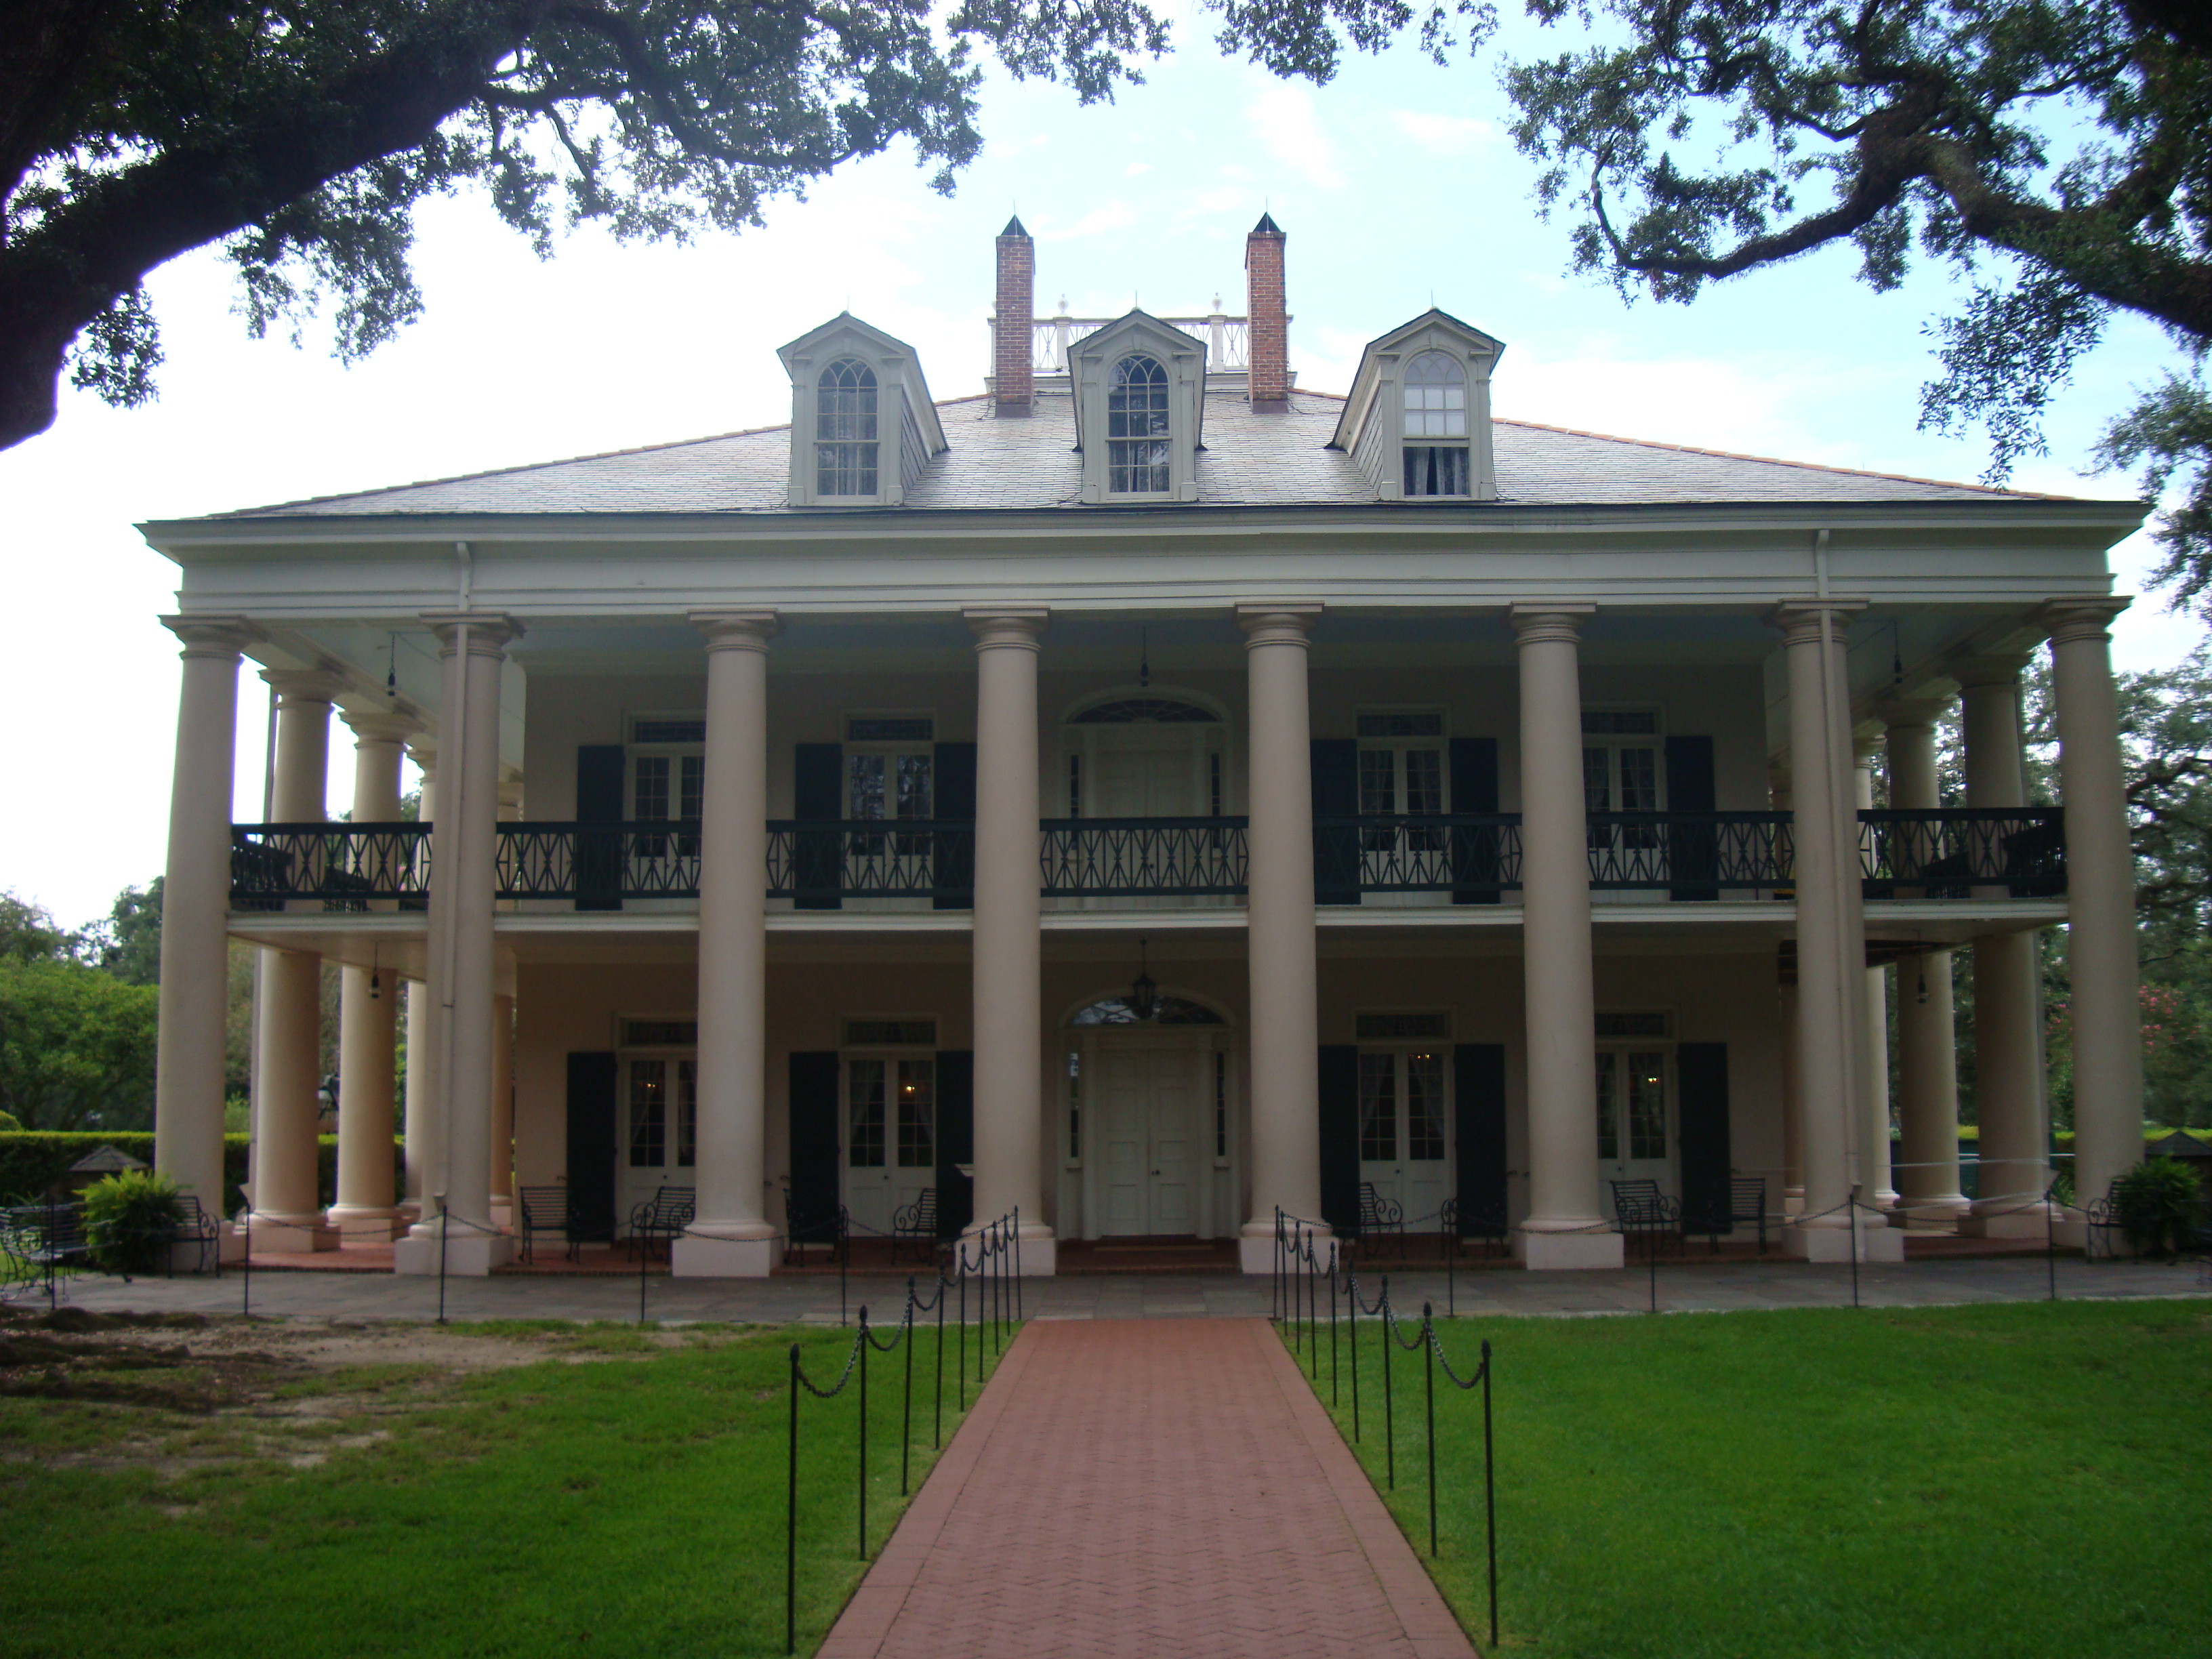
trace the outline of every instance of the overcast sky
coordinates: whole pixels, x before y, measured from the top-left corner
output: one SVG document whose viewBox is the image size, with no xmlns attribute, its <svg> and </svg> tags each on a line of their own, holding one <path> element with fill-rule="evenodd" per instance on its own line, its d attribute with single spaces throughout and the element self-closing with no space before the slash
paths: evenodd
<svg viewBox="0 0 2212 1659">
<path fill-rule="evenodd" d="M 1498 415 L 1653 440 L 1948 479 L 1976 478 L 1983 449 L 1916 433 L 1918 387 L 1933 370 L 1923 326 L 1956 296 L 1936 271 L 1880 297 L 1853 281 L 1854 256 L 1838 250 L 1712 289 L 1693 307 L 1625 306 L 1609 289 L 1568 274 L 1565 226 L 1538 219 L 1491 65 L 1439 70 L 1409 51 L 1354 63 L 1320 89 L 1221 60 L 1201 42 L 1109 106 L 1081 110 L 1060 89 L 995 82 L 986 90 L 986 150 L 946 200 L 900 155 L 848 168 L 748 234 L 677 247 L 617 246 L 586 230 L 543 264 L 473 197 L 433 204 L 419 220 L 425 319 L 364 364 L 337 366 L 321 341 L 247 340 L 223 261 L 210 252 L 177 261 L 150 284 L 168 351 L 158 405 L 120 413 L 68 391 L 53 430 L 0 456 L 11 574 L 0 663 L 14 736 L 16 806 L 0 818 L 0 884 L 79 925 L 161 868 L 177 687 L 176 642 L 154 619 L 173 606 L 174 567 L 146 547 L 132 524 L 702 435 L 787 419 L 788 392 L 773 349 L 844 307 L 916 346 L 937 398 L 981 391 L 995 234 L 1015 209 L 1037 240 L 1039 311 L 1115 315 L 1133 302 L 1164 315 L 1243 309 L 1243 239 L 1264 209 L 1287 232 L 1291 361 L 1304 387 L 1342 391 L 1362 343 L 1435 303 L 1508 343 L 1493 390 Z M 2175 355 L 2148 326 L 2118 325 L 2051 421 L 2053 457 L 2016 475 L 2021 488 L 2125 497 L 2128 480 L 2080 474 L 2100 422 Z M 2123 666 L 2166 666 L 2187 653 L 2201 630 L 2148 598 L 2115 629 Z M 258 817 L 264 691 L 242 683 L 237 816 Z M 2140 591 L 2150 550 L 2139 536 L 2116 552 L 2122 591 Z M 332 811 L 347 803 L 351 751 L 334 740 Z"/>
</svg>

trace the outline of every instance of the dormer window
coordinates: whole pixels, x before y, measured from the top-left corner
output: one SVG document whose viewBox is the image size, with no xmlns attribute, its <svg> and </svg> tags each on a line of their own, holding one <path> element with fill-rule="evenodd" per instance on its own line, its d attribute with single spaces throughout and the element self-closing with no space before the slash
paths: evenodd
<svg viewBox="0 0 2212 1659">
<path fill-rule="evenodd" d="M 1440 351 L 1417 355 L 1407 367 L 1403 386 L 1403 490 L 1405 497 L 1468 496 L 1470 493 L 1467 384 L 1465 371 L 1458 360 Z"/>
<path fill-rule="evenodd" d="M 817 404 L 816 493 L 820 498 L 874 497 L 878 493 L 878 381 L 872 368 L 854 358 L 843 358 L 828 366 L 819 377 Z"/>
<path fill-rule="evenodd" d="M 1136 355 L 1121 359 L 1113 368 L 1108 403 L 1109 495 L 1165 494 L 1170 489 L 1171 437 L 1169 381 L 1165 369 L 1151 356 Z"/>
</svg>

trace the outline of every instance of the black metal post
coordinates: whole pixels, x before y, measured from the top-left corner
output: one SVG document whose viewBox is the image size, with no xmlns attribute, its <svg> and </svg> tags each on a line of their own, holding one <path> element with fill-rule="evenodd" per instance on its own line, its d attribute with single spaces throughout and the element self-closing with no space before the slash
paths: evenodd
<svg viewBox="0 0 2212 1659">
<path fill-rule="evenodd" d="M 911 1410 L 912 1407 L 915 1278 L 910 1274 L 904 1324 L 905 1352 L 904 1398 L 902 1410 L 902 1497 L 908 1496 L 911 1437 Z"/>
<path fill-rule="evenodd" d="M 839 1267 L 840 1291 L 840 1328 L 844 1328 L 848 1322 L 848 1271 L 849 1261 L 849 1233 L 843 1225 L 842 1210 L 840 1206 L 840 1232 L 836 1247 Z"/>
<path fill-rule="evenodd" d="M 1855 1189 L 1847 1200 L 1850 1253 L 1851 1278 L 1854 1309 L 1861 1306 L 1859 1282 L 1857 1204 Z"/>
<path fill-rule="evenodd" d="M 647 1270 L 650 1243 L 649 1237 L 638 1237 L 634 1234 L 634 1243 L 638 1247 L 640 1264 L 638 1323 L 641 1326 L 646 1322 L 647 1306 Z"/>
<path fill-rule="evenodd" d="M 1647 1233 L 1645 1237 L 1649 1280 L 1649 1311 L 1656 1314 L 1656 1233 Z"/>
<path fill-rule="evenodd" d="M 858 1338 L 859 1345 L 859 1409 L 858 1462 L 859 1559 L 865 1561 L 869 1558 L 866 1547 L 866 1461 L 868 1413 L 868 1349 L 872 1346 L 868 1328 L 866 1307 L 864 1304 L 859 1310 Z"/>
<path fill-rule="evenodd" d="M 251 1240 L 252 1207 L 250 1200 L 246 1208 L 246 1218 L 243 1229 L 244 1249 L 241 1259 L 242 1299 L 241 1317 L 250 1321 L 251 1280 Z M 219 1260 L 220 1243 L 217 1246 Z"/>
<path fill-rule="evenodd" d="M 787 1655 L 795 1653 L 795 1577 L 800 1348 L 795 1342 L 789 1348 L 789 1413 L 787 1510 Z"/>
<path fill-rule="evenodd" d="M 966 1376 L 965 1364 L 966 1297 L 967 1270 L 964 1245 L 963 1241 L 956 1246 L 959 1252 L 957 1273 L 959 1291 L 959 1316 L 957 1329 L 958 1362 L 957 1368 L 959 1407 L 964 1413 Z"/>
<path fill-rule="evenodd" d="M 436 1322 L 441 1325 L 447 1323 L 447 1240 L 449 1229 L 449 1216 L 445 1194 L 434 1195 L 439 1209 L 439 1310 Z"/>
<path fill-rule="evenodd" d="M 1274 1210 L 1274 1231 L 1273 1254 L 1271 1259 L 1271 1319 L 1279 1324 L 1282 1321 L 1284 1313 L 1282 1294 L 1283 1213 L 1279 1205 Z"/>
<path fill-rule="evenodd" d="M 1014 1265 L 1014 1309 L 1016 1322 L 1019 1322 L 1023 1316 L 1023 1283 L 1019 1206 L 1016 1206 L 1013 1210 L 1014 1225 L 1013 1253 Z"/>
<path fill-rule="evenodd" d="M 1490 1613 L 1490 1636 L 1493 1650 L 1498 1644 L 1498 1607 L 1492 1400 L 1492 1347 L 1486 1338 L 1481 1346 L 1485 1443 L 1485 1475 Z"/>
<path fill-rule="evenodd" d="M 45 1251 L 50 1314 L 57 1309 L 58 1267 L 60 1249 L 56 1198 L 53 1187 L 50 1183 L 47 1196 L 48 1224 L 45 1242 Z"/>
<path fill-rule="evenodd" d="M 1433 1375 L 1435 1340 L 1433 1332 L 1431 1304 L 1424 1303 L 1423 1322 L 1427 1457 L 1429 1526 L 1431 1559 L 1437 1556 L 1437 1531 Z"/>
<path fill-rule="evenodd" d="M 939 1266 L 939 1284 L 936 1299 L 936 1340 L 934 1355 L 934 1388 L 933 1448 L 941 1449 L 942 1386 L 942 1334 L 947 1283 Z"/>
<path fill-rule="evenodd" d="M 1358 1322 L 1360 1312 L 1355 1272 L 1347 1275 L 1346 1293 L 1349 1304 L 1347 1315 L 1350 1324 L 1349 1340 L 1353 1437 L 1355 1444 L 1360 1443 L 1360 1395 L 1358 1362 Z"/>
<path fill-rule="evenodd" d="M 1340 1405 L 1336 1285 L 1337 1248 L 1333 1241 L 1329 1275 L 1331 1304 L 1332 1409 Z"/>
<path fill-rule="evenodd" d="M 1443 1238 L 1447 1273 L 1448 1304 L 1448 1317 L 1455 1318 L 1455 1277 L 1456 1236 L 1447 1229 Z"/>
<path fill-rule="evenodd" d="M 1385 1274 L 1382 1278 L 1380 1312 L 1384 1341 L 1382 1345 L 1384 1400 L 1386 1426 L 1386 1474 L 1388 1488 L 1395 1492 L 1395 1418 L 1391 1352 L 1395 1344 L 1394 1322 L 1389 1301 L 1388 1278 Z"/>
<path fill-rule="evenodd" d="M 2046 1255 L 2048 1291 L 2047 1299 L 2056 1301 L 2055 1267 L 2055 1213 L 2053 1203 L 2055 1183 L 2045 1193 L 2045 1205 L 2046 1214 Z"/>
</svg>

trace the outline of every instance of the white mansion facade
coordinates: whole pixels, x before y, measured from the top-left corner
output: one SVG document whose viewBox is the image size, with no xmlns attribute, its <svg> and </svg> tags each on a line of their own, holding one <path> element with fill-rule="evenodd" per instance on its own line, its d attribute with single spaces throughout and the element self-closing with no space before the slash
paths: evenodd
<svg viewBox="0 0 2212 1659">
<path fill-rule="evenodd" d="M 789 1219 L 847 1212 L 860 1234 L 931 1191 L 948 1226 L 1019 1212 L 1026 1271 L 1053 1272 L 1056 1240 L 1241 1237 L 1247 1270 L 1267 1270 L 1277 1212 L 1351 1230 L 1367 1192 L 1421 1231 L 1506 1237 L 1531 1268 L 1619 1264 L 1612 1182 L 1655 1181 L 1695 1233 L 1723 1230 L 1747 1180 L 1802 1256 L 1899 1255 L 1904 1235 L 1850 1201 L 1994 1234 L 2042 1229 L 2048 1146 L 2035 938 L 2070 922 L 2080 1191 L 2088 1197 L 2139 1155 L 2140 1083 L 2132 879 L 2106 623 L 2118 609 L 2105 556 L 2143 509 L 1726 455 L 1492 419 L 1498 340 L 1433 309 L 1373 341 L 1343 398 L 1298 387 L 1286 360 L 1283 233 L 1264 218 L 1248 242 L 1245 317 L 1035 317 L 1032 244 L 1017 221 L 1001 237 L 987 392 L 936 403 L 911 349 L 847 314 L 783 348 L 792 426 L 143 527 L 179 568 L 183 672 L 162 947 L 157 1162 L 208 1205 L 220 1202 L 226 945 L 263 948 L 252 1202 L 257 1247 L 323 1248 L 342 1230 L 399 1235 L 398 1268 L 480 1273 L 507 1259 L 518 1189 L 564 1186 L 577 1211 L 613 1226 L 664 1187 L 696 1193 L 677 1273 L 767 1273 Z M 271 823 L 229 822 L 240 654 L 276 691 Z M 1949 953 L 1972 951 L 1982 1163 L 1978 1200 L 1960 1194 Z M 2027 805 L 2019 676 L 2043 647 L 2054 661 L 2063 808 Z M 337 1203 L 316 1190 L 320 963 L 343 964 Z M 1966 801 L 1938 799 L 1933 724 L 1963 698 Z M 406 1202 L 391 1189 L 398 981 L 407 981 Z M 343 821 L 323 795 L 334 712 L 356 743 L 357 783 Z M 1892 1143 L 1887 973 L 1894 966 L 1900 1141 Z M 421 821 L 400 818 L 402 749 L 424 769 Z"/>
</svg>

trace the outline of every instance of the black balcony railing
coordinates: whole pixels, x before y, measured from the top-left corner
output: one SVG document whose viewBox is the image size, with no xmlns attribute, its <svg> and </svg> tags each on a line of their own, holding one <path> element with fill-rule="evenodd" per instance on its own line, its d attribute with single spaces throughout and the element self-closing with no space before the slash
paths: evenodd
<svg viewBox="0 0 2212 1659">
<path fill-rule="evenodd" d="M 1869 900 L 2056 897 L 2067 887 L 2062 813 L 2057 808 L 1953 810 L 1860 812 L 1863 889 Z M 846 899 L 927 899 L 937 908 L 968 908 L 973 902 L 975 826 L 968 820 L 775 820 L 767 824 L 766 895 L 807 908 L 837 908 Z M 1492 902 L 1522 884 L 1522 824 L 1518 814 L 1316 816 L 1313 822 L 1316 897 L 1324 903 L 1357 903 L 1364 893 L 1436 893 L 1459 903 Z M 327 910 L 363 910 L 380 902 L 413 909 L 428 902 L 431 848 L 429 824 L 279 823 L 233 827 L 232 907 L 245 911 L 319 902 Z M 1792 817 L 1782 812 L 1594 813 L 1586 822 L 1592 888 L 1665 892 L 1676 900 L 1789 890 L 1794 879 Z M 1247 892 L 1249 820 L 1242 817 L 1044 820 L 1041 825 L 1041 893 L 1060 898 L 1237 896 Z M 697 821 L 620 823 L 512 823 L 497 825 L 497 894 L 500 899 L 567 901 L 583 909 L 617 908 L 628 900 L 697 898 L 702 841 Z"/>
<path fill-rule="evenodd" d="M 2063 809 L 2045 808 L 1869 811 L 1859 812 L 1862 871 L 1867 898 L 2052 897 L 2067 890 Z"/>
<path fill-rule="evenodd" d="M 1044 896 L 1189 896 L 1242 895 L 1247 890 L 1247 817 L 1222 816 L 1203 817 L 1048 819 L 1042 823 L 1041 866 Z"/>
</svg>

